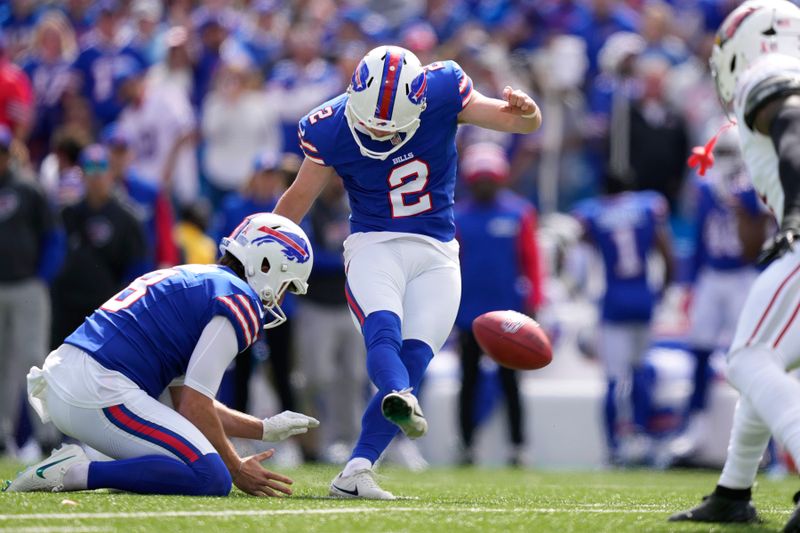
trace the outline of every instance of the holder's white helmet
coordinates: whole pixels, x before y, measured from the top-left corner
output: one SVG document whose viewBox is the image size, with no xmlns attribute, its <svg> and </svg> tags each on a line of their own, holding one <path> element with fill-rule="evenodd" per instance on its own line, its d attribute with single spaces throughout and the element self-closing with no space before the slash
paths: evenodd
<svg viewBox="0 0 800 533">
<path fill-rule="evenodd" d="M 711 70 L 715 80 L 718 95 L 727 108 L 733 100 L 737 81 L 741 75 L 758 57 L 769 54 L 782 54 L 800 57 L 800 9 L 787 0 L 748 0 L 740 5 L 727 16 L 717 32 L 713 51 L 710 60 Z"/>
<path fill-rule="evenodd" d="M 239 226 L 229 236 L 222 239 L 219 248 L 222 254 L 228 252 L 242 263 L 248 284 L 256 291 L 273 320 L 265 325 L 265 329 L 277 326 L 287 319 L 279 304 L 286 291 L 297 294 L 305 294 L 308 287 L 307 280 L 313 265 L 313 250 L 305 233 L 297 224 L 282 216 L 271 213 L 258 213 L 245 218 Z"/>
<path fill-rule="evenodd" d="M 364 156 L 383 160 L 401 148 L 413 136 L 420 124 L 420 117 L 426 106 L 426 92 L 427 86 L 426 71 L 416 56 L 408 50 L 395 46 L 381 46 L 367 53 L 356 68 L 347 91 L 348 97 L 345 113 L 352 135 Z M 364 146 L 360 135 L 364 135 L 376 141 L 387 141 L 391 143 L 386 151 L 372 150 Z M 385 131 L 386 135 L 377 135 L 371 132 L 367 128 Z"/>
</svg>

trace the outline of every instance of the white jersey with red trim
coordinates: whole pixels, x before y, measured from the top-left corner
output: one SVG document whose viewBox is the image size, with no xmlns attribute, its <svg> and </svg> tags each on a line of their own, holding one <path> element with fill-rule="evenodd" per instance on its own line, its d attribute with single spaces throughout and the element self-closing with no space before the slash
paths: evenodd
<svg viewBox="0 0 800 533">
<path fill-rule="evenodd" d="M 747 123 L 746 116 L 749 110 L 757 108 L 763 98 L 774 97 L 775 93 L 769 85 L 783 83 L 787 77 L 800 77 L 800 58 L 779 54 L 769 54 L 760 58 L 747 69 L 738 81 L 733 106 L 739 128 L 740 142 L 743 156 L 756 191 L 780 224 L 782 220 L 784 203 L 784 195 L 778 172 L 778 158 L 771 138 L 755 130 Z"/>
<path fill-rule="evenodd" d="M 238 351 L 242 351 L 253 343 L 264 326 L 264 309 L 255 291 L 227 267 L 212 265 L 183 265 L 149 273 L 137 279 L 93 313 L 64 341 L 85 351 L 104 367 L 121 373 L 155 399 L 174 379 L 186 374 L 188 363 L 205 327 L 218 315 L 227 318 L 235 332 Z"/>
</svg>

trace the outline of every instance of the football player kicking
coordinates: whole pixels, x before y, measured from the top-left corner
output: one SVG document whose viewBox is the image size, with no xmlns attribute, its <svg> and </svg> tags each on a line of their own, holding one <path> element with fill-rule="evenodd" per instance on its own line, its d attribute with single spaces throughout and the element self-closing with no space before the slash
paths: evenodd
<svg viewBox="0 0 800 533">
<path fill-rule="evenodd" d="M 352 209 L 350 237 L 343 243 L 347 275 L 346 298 L 367 346 L 367 372 L 378 390 L 363 416 L 361 434 L 346 468 L 331 482 L 330 493 L 334 496 L 393 500 L 394 496 L 377 485 L 371 469 L 400 428 L 411 439 L 423 436 L 428 426 L 414 393 L 433 355 L 440 349 L 451 330 L 458 308 L 461 290 L 453 210 L 457 155 L 454 136 L 460 122 L 506 132 L 530 133 L 542 123 L 539 109 L 529 95 L 506 86 L 502 100 L 485 97 L 473 89 L 471 79 L 451 60 L 425 66 L 407 49 L 385 45 L 369 52 L 356 68 L 347 92 L 313 109 L 299 124 L 300 144 L 306 156 L 295 182 L 281 198 L 274 212 L 299 222 L 329 180 L 337 174 L 343 178 Z"/>
<path fill-rule="evenodd" d="M 6 489 L 11 492 L 58 491 L 110 488 L 139 493 L 222 496 L 229 494 L 232 482 L 243 491 L 256 496 L 291 494 L 291 479 L 264 469 L 260 463 L 272 455 L 272 449 L 246 458 L 239 457 L 228 438 L 235 437 L 276 442 L 319 425 L 315 419 L 288 411 L 263 420 L 227 408 L 214 400 L 224 371 L 237 354 L 253 343 L 262 328 L 270 328 L 286 320 L 279 303 L 285 292 L 305 293 L 314 255 L 303 231 L 291 221 L 270 212 L 248 216 L 228 238 L 222 239 L 220 265 L 186 265 L 154 271 L 139 278 L 100 307 L 46 359 L 42 369 L 32 368 L 28 376 L 29 399 L 45 423 L 51 419 L 58 429 L 116 460 L 91 462 L 78 445 L 66 445 L 42 462 L 21 473 Z M 156 400 L 168 386 L 176 409 Z"/>
<path fill-rule="evenodd" d="M 726 462 L 716 489 L 695 508 L 673 515 L 670 521 L 729 522 L 750 522 L 759 520 L 751 500 L 751 490 L 761 458 L 772 433 L 790 453 L 796 463 L 800 462 L 800 383 L 785 371 L 800 364 L 800 329 L 796 321 L 800 308 L 800 250 L 794 242 L 800 237 L 800 40 L 800 9 L 785 0 L 755 0 L 743 3 L 726 18 L 718 32 L 711 63 L 719 95 L 724 104 L 732 106 L 737 118 L 743 155 L 755 188 L 777 219 L 781 230 L 765 245 L 762 259 L 771 263 L 758 277 L 749 291 L 728 356 L 728 379 L 741 394 L 735 413 Z M 800 508 L 799 504 L 783 531 L 800 531 Z"/>
</svg>

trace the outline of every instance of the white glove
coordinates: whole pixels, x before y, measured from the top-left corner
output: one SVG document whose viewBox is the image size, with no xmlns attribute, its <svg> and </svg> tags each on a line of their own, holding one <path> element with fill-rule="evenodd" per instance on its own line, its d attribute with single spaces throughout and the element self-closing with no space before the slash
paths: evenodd
<svg viewBox="0 0 800 533">
<path fill-rule="evenodd" d="M 319 421 L 312 417 L 307 416 L 303 414 L 290 411 L 285 411 L 277 415 L 262 420 L 263 428 L 262 440 L 272 442 L 282 441 L 292 436 L 305 433 L 311 428 L 315 428 L 319 426 Z"/>
</svg>

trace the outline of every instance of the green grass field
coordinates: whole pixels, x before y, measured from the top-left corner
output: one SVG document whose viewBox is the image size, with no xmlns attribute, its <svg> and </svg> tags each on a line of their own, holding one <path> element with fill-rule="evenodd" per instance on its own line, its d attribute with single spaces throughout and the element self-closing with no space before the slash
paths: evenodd
<svg viewBox="0 0 800 533">
<path fill-rule="evenodd" d="M 694 504 L 715 485 L 716 472 L 673 472 L 633 471 L 570 473 L 496 469 L 434 469 L 418 474 L 388 468 L 380 473 L 383 487 L 405 498 L 390 502 L 328 500 L 326 487 L 337 470 L 329 467 L 305 467 L 287 473 L 295 479 L 295 496 L 283 499 L 255 499 L 235 490 L 229 498 L 202 498 L 147 496 L 98 492 L 59 494 L 0 494 L 0 531 L 182 531 L 337 532 L 341 531 L 396 532 L 527 531 L 548 532 L 753 531 L 779 531 L 792 510 L 791 497 L 800 486 L 796 478 L 780 481 L 760 480 L 755 493 L 756 504 L 766 521 L 762 526 L 732 527 L 669 524 L 665 520 L 670 513 Z M 13 477 L 18 465 L 0 462 L 0 478 Z M 73 500 L 77 505 L 62 504 L 65 499 Z"/>
</svg>

